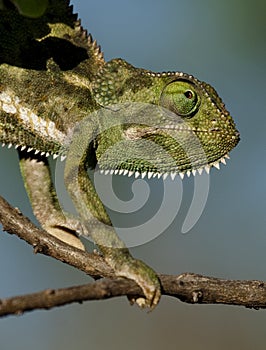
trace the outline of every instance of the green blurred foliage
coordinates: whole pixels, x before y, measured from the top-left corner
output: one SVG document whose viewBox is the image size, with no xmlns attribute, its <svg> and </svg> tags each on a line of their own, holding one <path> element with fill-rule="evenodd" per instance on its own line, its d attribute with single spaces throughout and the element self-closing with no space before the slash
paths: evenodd
<svg viewBox="0 0 266 350">
<path fill-rule="evenodd" d="M 48 5 L 49 1 L 47 0 L 10 0 L 17 8 L 21 14 L 28 17 L 35 18 L 39 17 L 43 15 Z M 4 1 L 0 0 L 0 9 L 4 9 Z"/>
</svg>

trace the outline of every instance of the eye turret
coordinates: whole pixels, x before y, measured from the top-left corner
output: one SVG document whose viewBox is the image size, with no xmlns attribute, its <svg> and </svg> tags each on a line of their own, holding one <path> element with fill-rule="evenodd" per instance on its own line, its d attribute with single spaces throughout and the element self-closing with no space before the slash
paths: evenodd
<svg viewBox="0 0 266 350">
<path fill-rule="evenodd" d="M 163 90 L 160 99 L 160 105 L 165 108 L 170 110 L 180 116 L 185 117 L 192 117 L 198 109 L 200 104 L 200 99 L 197 93 L 193 87 L 190 83 L 184 81 L 178 80 L 179 81 L 174 81 L 168 84 Z"/>
</svg>

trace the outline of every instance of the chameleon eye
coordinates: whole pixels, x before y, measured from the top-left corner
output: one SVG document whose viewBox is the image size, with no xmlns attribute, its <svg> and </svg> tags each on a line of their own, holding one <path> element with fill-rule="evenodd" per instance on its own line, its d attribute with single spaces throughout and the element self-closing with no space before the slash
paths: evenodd
<svg viewBox="0 0 266 350">
<path fill-rule="evenodd" d="M 164 89 L 161 96 L 160 101 L 161 106 L 168 109 L 177 114 L 184 117 L 191 117 L 198 109 L 200 102 L 200 100 L 197 94 L 194 90 L 191 84 L 183 81 L 174 81 L 167 85 Z"/>
</svg>

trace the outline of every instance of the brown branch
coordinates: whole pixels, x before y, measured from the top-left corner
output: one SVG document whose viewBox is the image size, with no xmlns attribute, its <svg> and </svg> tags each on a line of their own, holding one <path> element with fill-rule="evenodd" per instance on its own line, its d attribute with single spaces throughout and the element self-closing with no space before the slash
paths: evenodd
<svg viewBox="0 0 266 350">
<path fill-rule="evenodd" d="M 114 273 L 101 257 L 96 254 L 92 254 L 80 250 L 65 243 L 49 234 L 45 231 L 34 226 L 18 209 L 14 208 L 4 199 L 0 195 L 0 223 L 2 223 L 3 229 L 10 234 L 14 234 L 34 247 L 34 252 L 50 256 L 56 259 L 73 266 L 82 271 L 83 271 L 93 277 L 110 277 L 114 276 Z"/>
<path fill-rule="evenodd" d="M 184 302 L 190 303 L 207 304 L 223 304 L 236 305 L 259 309 L 266 307 L 266 287 L 264 283 L 260 281 L 247 281 L 225 280 L 188 273 L 177 276 L 165 275 L 159 275 L 162 286 L 162 294 L 177 298 Z M 36 293 L 0 300 L 0 317 L 13 314 L 18 315 L 24 312 L 39 309 L 48 309 L 76 302 L 80 303 L 84 301 L 93 300 L 102 300 L 120 296 L 127 296 L 131 297 L 138 296 L 143 296 L 141 289 L 132 281 L 120 278 L 114 280 L 106 278 L 90 284 L 55 290 L 49 289 Z"/>
<path fill-rule="evenodd" d="M 94 277 L 109 277 L 86 285 L 54 290 L 47 290 L 32 294 L 0 300 L 0 316 L 4 316 L 14 314 L 20 314 L 26 311 L 37 309 L 48 309 L 56 306 L 60 306 L 74 302 L 80 302 L 88 300 L 101 300 L 121 296 L 143 296 L 141 290 L 133 281 L 117 278 L 113 272 L 101 257 L 96 254 L 90 254 L 72 247 L 51 236 L 44 231 L 36 227 L 16 209 L 12 208 L 5 200 L 0 197 L 0 217 L 4 230 L 11 234 L 15 234 L 33 246 L 35 252 L 46 254 L 75 267 Z M 178 276 L 166 275 L 159 275 L 162 287 L 162 294 L 174 297 L 184 302 L 190 303 L 211 304 L 221 304 L 236 305 L 259 309 L 260 308 L 266 308 L 266 284 L 261 281 L 252 281 L 228 280 L 203 276 L 191 273 L 184 273 Z"/>
</svg>

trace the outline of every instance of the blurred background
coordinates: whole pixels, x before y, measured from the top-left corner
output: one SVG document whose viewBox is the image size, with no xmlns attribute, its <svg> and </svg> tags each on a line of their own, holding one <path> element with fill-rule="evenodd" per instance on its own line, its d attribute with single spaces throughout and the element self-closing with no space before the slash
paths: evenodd
<svg viewBox="0 0 266 350">
<path fill-rule="evenodd" d="M 231 161 L 219 171 L 212 169 L 208 200 L 204 211 L 196 225 L 186 234 L 181 234 L 181 228 L 190 204 L 193 192 L 193 179 L 184 179 L 183 184 L 183 194 L 181 207 L 176 218 L 164 233 L 148 243 L 132 249 L 133 255 L 144 260 L 158 272 L 173 274 L 192 272 L 229 279 L 255 279 L 266 280 L 266 227 L 265 223 L 266 197 L 265 180 L 266 164 L 265 160 L 266 154 L 265 62 L 266 2 L 262 0 L 245 1 L 177 0 L 129 0 L 97 1 L 73 0 L 74 8 L 81 18 L 84 27 L 88 29 L 102 46 L 106 60 L 116 57 L 122 57 L 135 66 L 157 71 L 176 70 L 190 73 L 214 86 L 226 104 L 234 119 L 241 134 L 241 142 L 231 154 Z M 12 316 L 0 320 L 0 350 L 58 349 L 81 349 L 172 349 L 179 348 L 204 350 L 265 349 L 266 311 L 257 311 L 238 307 L 218 305 L 188 305 L 168 297 L 163 297 L 158 307 L 151 314 L 130 306 L 125 298 L 71 305 L 49 311 L 36 311 L 17 317 Z M 0 298 L 52 288 L 64 287 L 88 282 L 88 277 L 76 270 L 50 258 L 33 254 L 33 249 L 22 241 L 1 231 L 0 240 Z M 35 222 L 19 172 L 16 151 L 0 148 L 0 194 Z M 153 203 L 160 199 L 162 182 L 149 181 Z M 115 180 L 118 193 L 133 183 L 117 176 Z M 172 188 L 173 204 L 177 195 L 175 182 L 167 180 Z M 140 210 L 134 220 L 144 221 Z"/>
</svg>

